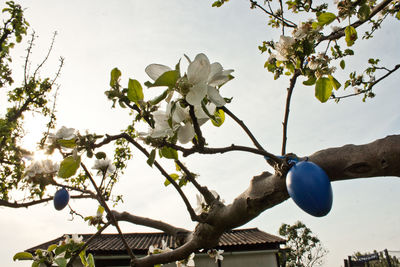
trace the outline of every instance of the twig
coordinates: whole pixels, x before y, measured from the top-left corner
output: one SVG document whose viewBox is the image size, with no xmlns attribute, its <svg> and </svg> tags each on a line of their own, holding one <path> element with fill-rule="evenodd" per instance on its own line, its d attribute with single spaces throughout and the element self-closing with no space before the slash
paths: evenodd
<svg viewBox="0 0 400 267">
<path fill-rule="evenodd" d="M 157 168 L 160 172 L 173 186 L 178 192 L 184 202 L 189 213 L 193 221 L 202 221 L 200 217 L 196 215 L 196 214 L 189 201 L 184 193 L 180 187 L 176 182 L 176 181 L 169 176 L 169 175 L 157 161 L 154 161 L 153 165 Z M 134 140 L 131 136 L 126 133 L 121 133 L 121 134 L 113 136 L 111 136 L 107 135 L 105 139 L 101 142 L 98 144 L 94 145 L 94 147 L 99 147 L 110 142 L 118 139 L 123 138 L 133 145 L 145 155 L 149 158 L 150 154 L 147 150 Z"/>
<path fill-rule="evenodd" d="M 97 196 L 100 203 L 105 209 L 106 211 L 110 216 L 112 224 L 115 226 L 124 245 L 131 259 L 131 260 L 135 260 L 135 258 L 136 258 L 128 244 L 118 224 L 118 222 L 115 218 L 113 214 L 107 204 L 102 194 L 102 193 L 97 186 L 93 178 L 88 170 L 85 165 L 81 162 L 81 166 L 84 170 L 89 179 L 94 187 L 97 193 Z"/>
<path fill-rule="evenodd" d="M 46 55 L 42 61 L 37 67 L 34 72 L 32 78 L 35 79 L 36 79 L 37 72 L 38 72 L 47 61 L 53 49 L 54 44 L 57 33 L 58 32 L 54 32 L 53 35 L 51 43 Z"/>
<path fill-rule="evenodd" d="M 298 26 L 295 23 L 289 20 L 280 17 L 275 15 L 271 8 L 271 12 L 267 10 L 257 3 L 256 1 L 250 0 L 251 4 L 259 8 L 264 12 L 269 15 L 277 19 L 282 22 L 285 26 L 293 28 L 295 28 Z M 268 3 L 269 5 L 269 0 Z"/>
<path fill-rule="evenodd" d="M 192 174 L 182 162 L 178 160 L 175 160 L 176 164 L 183 170 L 187 177 L 187 178 L 196 188 L 204 197 L 205 200 L 207 204 L 211 205 L 212 202 L 215 201 L 215 198 L 213 194 L 209 191 L 207 187 L 203 187 L 200 185 Z"/>
<path fill-rule="evenodd" d="M 9 202 L 5 200 L 0 200 L 0 206 L 14 208 L 27 208 L 27 207 L 43 203 L 53 200 L 53 197 L 48 197 L 50 198 L 45 198 L 38 200 L 23 203 L 13 202 Z M 76 199 L 91 198 L 95 198 L 93 195 L 89 194 L 83 194 L 81 195 L 74 195 L 69 197 L 72 199 Z"/>
<path fill-rule="evenodd" d="M 286 103 L 285 108 L 285 112 L 283 126 L 283 133 L 282 146 L 281 155 L 285 155 L 286 153 L 287 133 L 288 122 L 290 110 L 290 104 L 291 98 L 294 88 L 297 79 L 300 74 L 300 72 L 299 70 L 295 70 L 295 72 L 292 77 L 290 81 L 290 85 L 288 89 Z"/>
<path fill-rule="evenodd" d="M 377 80 L 370 84 L 367 89 L 362 90 L 359 92 L 342 96 L 337 97 L 335 96 L 330 99 L 333 99 L 338 100 L 354 96 L 362 94 L 372 90 L 373 87 L 378 83 L 387 77 L 400 68 L 400 64 L 398 64 L 391 70 L 389 70 L 385 68 L 378 68 L 381 69 L 386 69 L 388 72 Z"/>
<path fill-rule="evenodd" d="M 264 149 L 259 143 L 251 132 L 248 128 L 243 121 L 238 118 L 229 110 L 225 107 L 222 107 L 221 109 L 232 118 L 235 122 L 241 126 L 241 127 L 246 133 L 252 141 L 255 146 L 260 150 L 264 150 Z"/>
<path fill-rule="evenodd" d="M 392 0 L 384 0 L 373 9 L 370 14 L 368 18 L 364 20 L 359 20 L 351 24 L 352 27 L 356 28 L 360 26 L 369 20 L 382 10 L 392 2 Z M 322 36 L 318 41 L 316 45 L 317 47 L 319 43 L 320 43 L 325 40 L 336 40 L 344 36 L 346 27 L 344 27 L 339 30 L 332 33 L 326 36 Z"/>
</svg>

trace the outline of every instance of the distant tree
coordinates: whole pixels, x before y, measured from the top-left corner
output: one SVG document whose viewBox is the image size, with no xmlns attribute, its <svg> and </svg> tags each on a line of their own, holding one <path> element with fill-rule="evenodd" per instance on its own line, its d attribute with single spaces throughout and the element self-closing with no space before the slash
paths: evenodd
<svg viewBox="0 0 400 267">
<path fill-rule="evenodd" d="M 287 243 L 286 244 L 288 248 L 286 255 L 281 255 L 280 259 L 283 261 L 286 261 L 286 266 L 291 267 L 303 267 L 322 266 L 323 262 L 323 258 L 328 252 L 322 245 L 320 241 L 316 235 L 313 235 L 312 231 L 303 223 L 298 220 L 295 224 L 291 225 L 286 224 L 282 224 L 279 230 L 280 235 L 287 239 Z"/>
</svg>

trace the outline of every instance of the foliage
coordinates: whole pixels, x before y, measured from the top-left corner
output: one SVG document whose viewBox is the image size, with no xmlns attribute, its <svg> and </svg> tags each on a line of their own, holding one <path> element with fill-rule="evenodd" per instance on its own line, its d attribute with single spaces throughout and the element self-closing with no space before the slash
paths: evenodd
<svg viewBox="0 0 400 267">
<path fill-rule="evenodd" d="M 328 252 L 322 245 L 320 241 L 304 223 L 297 221 L 294 225 L 282 224 L 279 230 L 279 234 L 287 240 L 286 244 L 289 251 L 282 253 L 286 253 L 286 266 L 291 267 L 300 267 L 323 266 L 323 258 Z M 280 260 L 283 260 L 285 256 L 281 254 L 280 256 Z"/>
</svg>

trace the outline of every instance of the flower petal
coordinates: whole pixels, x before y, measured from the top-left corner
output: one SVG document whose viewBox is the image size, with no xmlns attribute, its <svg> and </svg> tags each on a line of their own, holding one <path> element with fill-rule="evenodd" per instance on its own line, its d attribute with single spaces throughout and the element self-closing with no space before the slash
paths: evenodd
<svg viewBox="0 0 400 267">
<path fill-rule="evenodd" d="M 200 126 L 207 122 L 210 118 L 209 117 L 203 109 L 201 105 L 200 106 L 196 106 L 194 107 L 195 115 Z M 214 114 L 216 108 L 215 104 L 211 103 L 210 103 L 206 105 L 206 108 L 209 114 L 212 115 Z"/>
<path fill-rule="evenodd" d="M 200 83 L 195 85 L 194 85 L 186 96 L 186 101 L 190 104 L 196 106 L 196 105 L 200 105 L 201 102 L 206 95 L 207 93 L 207 85 L 204 83 Z"/>
<path fill-rule="evenodd" d="M 221 64 L 217 62 L 210 64 L 210 73 L 208 79 L 209 80 L 211 80 L 215 75 L 219 75 L 223 70 L 223 68 Z"/>
<path fill-rule="evenodd" d="M 195 135 L 194 127 L 193 127 L 191 123 L 186 123 L 185 125 L 180 127 L 178 131 L 178 139 L 180 143 L 185 144 L 191 141 Z"/>
<path fill-rule="evenodd" d="M 149 64 L 145 69 L 145 71 L 149 77 L 155 81 L 156 80 L 164 73 L 171 70 L 172 69 L 167 66 L 159 64 Z"/>
<path fill-rule="evenodd" d="M 188 81 L 193 84 L 197 84 L 201 82 L 206 82 L 208 78 L 210 71 L 211 68 L 210 63 L 206 55 L 201 53 L 202 54 L 198 54 L 195 58 L 194 61 L 189 64 L 187 72 Z"/>
<path fill-rule="evenodd" d="M 226 103 L 226 102 L 222 96 L 220 95 L 218 90 L 214 87 L 208 86 L 208 90 L 207 94 L 211 102 L 215 104 L 218 107 L 224 106 Z"/>
</svg>

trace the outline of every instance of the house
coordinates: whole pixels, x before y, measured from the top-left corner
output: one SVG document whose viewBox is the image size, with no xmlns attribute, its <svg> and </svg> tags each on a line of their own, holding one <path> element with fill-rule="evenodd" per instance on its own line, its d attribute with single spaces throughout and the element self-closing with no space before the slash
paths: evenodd
<svg viewBox="0 0 400 267">
<path fill-rule="evenodd" d="M 255 228 L 248 229 L 239 229 L 229 231 L 223 234 L 218 245 L 215 249 L 219 249 L 224 250 L 223 257 L 223 261 L 214 262 L 216 261 L 209 257 L 206 251 L 196 253 L 194 260 L 197 267 L 214 267 L 218 266 L 241 267 L 245 266 L 248 267 L 278 267 L 278 251 L 281 244 L 285 244 L 285 240 L 281 238 L 267 233 Z M 95 261 L 97 267 L 114 267 L 129 266 L 130 260 L 118 234 L 101 234 L 94 239 L 88 246 L 87 252 L 93 254 Z M 164 233 L 128 233 L 124 235 L 127 242 L 131 247 L 135 255 L 140 256 L 138 257 L 147 255 L 149 247 L 153 245 L 161 246 L 163 239 L 171 249 L 176 248 L 174 237 Z M 29 249 L 27 251 L 32 253 L 37 249 L 45 249 L 52 244 L 57 244 L 64 239 L 64 235 L 55 239 Z M 83 241 L 87 240 L 92 234 L 83 234 Z M 175 263 L 163 265 L 169 267 L 176 266 Z"/>
</svg>

